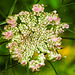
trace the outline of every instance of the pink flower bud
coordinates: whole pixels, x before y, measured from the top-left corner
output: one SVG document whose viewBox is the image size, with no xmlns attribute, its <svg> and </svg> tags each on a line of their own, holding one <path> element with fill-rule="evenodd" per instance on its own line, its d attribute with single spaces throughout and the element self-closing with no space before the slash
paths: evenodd
<svg viewBox="0 0 75 75">
<path fill-rule="evenodd" d="M 21 62 L 21 64 L 26 65 L 26 62 Z"/>
<path fill-rule="evenodd" d="M 12 24 L 13 24 L 13 21 L 8 19 L 7 18 L 7 23 Z"/>
<path fill-rule="evenodd" d="M 69 28 L 69 25 L 67 24 L 66 23 L 64 27 L 66 28 Z"/>
<path fill-rule="evenodd" d="M 53 20 L 52 16 L 51 16 L 47 19 L 51 22 L 53 21 Z"/>
<path fill-rule="evenodd" d="M 56 42 L 57 41 L 57 37 L 56 39 L 54 34 L 51 38 L 52 41 Z"/>
<path fill-rule="evenodd" d="M 53 15 L 53 20 L 56 20 L 57 18 L 57 16 L 55 15 Z"/>
<path fill-rule="evenodd" d="M 32 10 L 35 12 L 39 12 L 44 10 L 43 6 L 41 5 L 36 4 L 35 6 L 34 4 Z"/>
<path fill-rule="evenodd" d="M 41 66 L 41 64 L 37 64 L 37 66 L 35 67 L 40 68 Z"/>
<path fill-rule="evenodd" d="M 56 57 L 57 60 L 60 60 L 61 59 L 61 55 L 59 54 L 57 54 Z"/>
<path fill-rule="evenodd" d="M 3 32 L 4 38 L 9 40 L 10 39 L 13 37 L 13 33 L 10 31 L 6 32 Z"/>
<path fill-rule="evenodd" d="M 16 24 L 12 24 L 9 26 L 14 27 L 16 26 Z"/>
</svg>

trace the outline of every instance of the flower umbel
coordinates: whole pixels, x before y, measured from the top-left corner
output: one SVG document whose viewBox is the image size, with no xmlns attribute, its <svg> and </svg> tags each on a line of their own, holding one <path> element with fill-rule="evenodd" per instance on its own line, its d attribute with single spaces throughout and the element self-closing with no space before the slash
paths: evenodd
<svg viewBox="0 0 75 75">
<path fill-rule="evenodd" d="M 62 33 L 63 33 L 65 28 L 69 28 L 69 25 L 65 23 L 61 23 L 61 19 L 59 17 L 57 13 L 57 11 L 53 11 L 52 13 L 44 12 L 44 5 L 42 4 L 34 4 L 32 10 L 34 12 L 30 12 L 24 11 L 20 12 L 20 13 L 13 16 L 9 16 L 7 19 L 8 26 L 7 24 L 4 28 L 4 32 L 2 34 L 4 39 L 10 40 L 10 41 L 7 45 L 6 47 L 9 48 L 9 51 L 13 59 L 18 60 L 18 63 L 19 61 L 22 65 L 26 65 L 29 61 L 29 68 L 33 71 L 39 71 L 39 68 L 44 65 L 45 65 L 45 60 L 55 60 L 53 61 L 59 60 L 61 59 L 61 55 L 57 53 L 56 54 L 56 50 L 61 48 L 61 40 L 62 40 L 61 36 L 58 35 Z"/>
</svg>

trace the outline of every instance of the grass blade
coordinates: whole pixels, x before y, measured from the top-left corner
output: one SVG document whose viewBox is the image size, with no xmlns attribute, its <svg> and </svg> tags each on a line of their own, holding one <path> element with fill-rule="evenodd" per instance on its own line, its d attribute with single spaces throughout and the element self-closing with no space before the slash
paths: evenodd
<svg viewBox="0 0 75 75">
<path fill-rule="evenodd" d="M 2 17 L 6 18 L 6 16 L 0 8 L 0 12 L 1 16 L 4 16 Z"/>
<path fill-rule="evenodd" d="M 6 21 L 2 21 L 4 22 L 0 22 L 0 25 L 6 24 Z"/>
<path fill-rule="evenodd" d="M 32 11 L 26 1 L 27 0 L 22 0 L 23 4 L 25 5 L 28 10 L 28 11 Z"/>
<path fill-rule="evenodd" d="M 51 61 L 48 60 L 48 61 L 51 65 L 56 74 L 57 75 L 58 75 L 58 74 L 55 68 L 51 62 Z"/>
<path fill-rule="evenodd" d="M 15 0 L 9 12 L 9 15 L 12 15 L 13 11 L 15 7 L 15 5 L 17 1 L 18 0 Z"/>
</svg>

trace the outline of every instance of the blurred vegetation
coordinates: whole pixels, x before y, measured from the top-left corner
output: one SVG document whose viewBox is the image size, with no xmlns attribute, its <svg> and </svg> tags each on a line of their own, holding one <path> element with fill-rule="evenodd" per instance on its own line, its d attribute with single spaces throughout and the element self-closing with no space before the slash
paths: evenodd
<svg viewBox="0 0 75 75">
<path fill-rule="evenodd" d="M 54 10 L 57 10 L 58 13 L 60 18 L 61 18 L 61 21 L 64 22 L 68 23 L 70 27 L 69 29 L 73 31 L 74 31 L 73 33 L 67 30 L 66 31 L 62 36 L 62 37 L 66 37 L 75 38 L 75 4 L 75 0 L 40 0 L 39 3 L 44 4 L 45 4 L 45 8 L 46 8 L 45 10 L 46 12 L 50 12 Z M 58 75 L 75 75 L 75 40 L 69 39 L 63 39 L 62 48 L 64 49 L 58 50 L 60 54 L 61 52 L 62 56 L 67 56 L 67 58 L 65 59 L 62 58 L 60 61 L 52 62 L 55 68 L 58 73 Z M 27 72 L 26 67 L 24 67 L 19 64 L 18 65 L 16 60 L 15 62 L 13 59 L 11 61 L 10 56 L 0 56 L 0 75 L 27 75 Z M 0 22 L 4 21 L 8 15 L 11 8 L 14 2 L 14 0 L 0 0 Z M 28 11 L 26 3 L 27 1 L 27 3 L 31 9 L 32 7 L 32 5 L 36 3 L 39 0 L 17 0 L 17 2 L 14 9 L 13 14 L 16 14 L 23 10 Z M 33 72 L 35 73 L 30 72 L 30 75 L 55 75 L 55 73 L 49 62 L 46 61 L 46 66 L 42 67 L 40 72 Z M 8 55 L 9 53 L 8 49 L 6 49 L 5 45 L 7 42 L 2 44 L 1 42 L 6 41 L 2 39 L 1 34 L 2 31 L 4 26 L 2 25 L 0 25 L 0 55 Z M 3 72 L 3 70 L 7 68 L 8 67 L 10 67 L 13 66 L 13 68 L 11 68 Z"/>
</svg>

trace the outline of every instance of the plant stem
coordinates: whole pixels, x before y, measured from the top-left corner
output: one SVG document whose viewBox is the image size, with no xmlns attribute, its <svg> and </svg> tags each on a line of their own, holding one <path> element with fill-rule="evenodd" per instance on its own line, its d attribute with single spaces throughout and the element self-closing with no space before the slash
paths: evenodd
<svg viewBox="0 0 75 75">
<path fill-rule="evenodd" d="M 69 29 L 65 29 L 67 30 L 71 32 L 71 33 L 75 33 L 75 32 Z"/>
<path fill-rule="evenodd" d="M 6 55 L 0 55 L 1 56 L 10 56 L 10 54 Z"/>
<path fill-rule="evenodd" d="M 75 38 L 66 37 L 62 37 L 62 39 L 64 39 L 75 40 Z"/>
<path fill-rule="evenodd" d="M 10 64 L 12 65 L 13 64 L 12 61 L 11 56 L 10 58 Z M 12 71 L 14 75 L 15 75 L 15 72 L 12 66 Z"/>
<path fill-rule="evenodd" d="M 19 64 L 21 63 L 18 63 L 8 68 L 6 68 L 1 72 L 4 72 L 9 69 L 18 65 Z"/>
<path fill-rule="evenodd" d="M 64 2 L 64 1 L 65 0 L 62 0 L 62 6 Z"/>
<path fill-rule="evenodd" d="M 67 6 L 75 4 L 75 3 L 71 3 L 67 4 L 63 5 L 63 6 Z"/>
<path fill-rule="evenodd" d="M 27 75 L 30 75 L 29 70 L 29 61 L 27 64 Z"/>
<path fill-rule="evenodd" d="M 59 54 L 58 50 L 55 51 Z"/>
<path fill-rule="evenodd" d="M 36 3 L 36 4 L 39 3 L 40 0 L 38 0 Z"/>
<path fill-rule="evenodd" d="M 56 74 L 57 75 L 58 75 L 58 74 L 55 68 L 51 62 L 51 61 L 48 60 L 48 61 L 51 65 Z"/>
<path fill-rule="evenodd" d="M 10 59 L 7 59 L 5 66 L 5 68 L 6 70 L 8 65 L 8 60 Z M 5 70 L 5 75 L 7 75 L 7 71 Z"/>
<path fill-rule="evenodd" d="M 5 19 L 6 17 L 6 16 L 0 8 L 0 13 Z"/>
<path fill-rule="evenodd" d="M 6 24 L 6 21 L 2 21 L 4 22 L 0 22 L 0 25 Z"/>
</svg>

